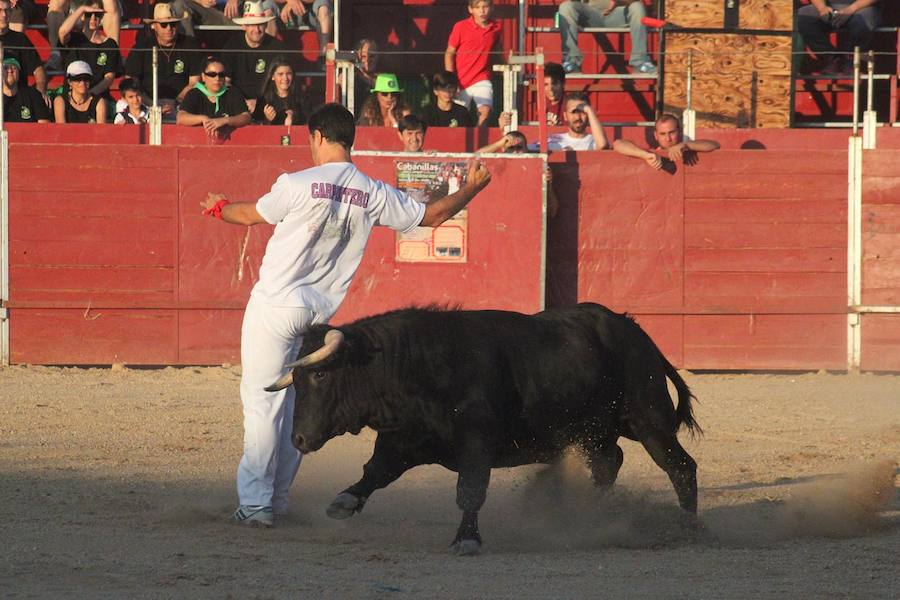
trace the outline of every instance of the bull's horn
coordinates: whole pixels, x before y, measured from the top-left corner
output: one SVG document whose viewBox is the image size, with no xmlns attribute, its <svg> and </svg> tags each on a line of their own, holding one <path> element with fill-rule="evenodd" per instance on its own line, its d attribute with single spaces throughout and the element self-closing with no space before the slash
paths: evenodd
<svg viewBox="0 0 900 600">
<path fill-rule="evenodd" d="M 323 346 L 315 351 L 293 362 L 286 365 L 285 368 L 292 369 L 296 367 L 303 367 L 316 364 L 324 360 L 333 354 L 340 346 L 344 338 L 342 331 L 332 329 L 325 334 Z"/>
<path fill-rule="evenodd" d="M 263 389 L 268 392 L 275 392 L 284 389 L 293 384 L 293 371 L 289 370 L 287 374 L 286 374 L 276 382 Z"/>
</svg>

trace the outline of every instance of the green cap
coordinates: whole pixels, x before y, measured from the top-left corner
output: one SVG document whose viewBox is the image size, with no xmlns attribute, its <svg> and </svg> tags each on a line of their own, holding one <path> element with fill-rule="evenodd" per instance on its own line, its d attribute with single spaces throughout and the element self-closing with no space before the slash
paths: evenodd
<svg viewBox="0 0 900 600">
<path fill-rule="evenodd" d="M 399 86 L 398 80 L 395 74 L 389 73 L 382 73 L 377 75 L 375 86 L 371 90 L 372 93 L 380 92 L 385 93 L 399 93 L 403 91 Z"/>
<path fill-rule="evenodd" d="M 21 70 L 21 65 L 19 61 L 15 58 L 11 57 L 4 59 L 2 64 L 5 65 L 10 65 L 14 66 L 18 69 Z"/>
</svg>

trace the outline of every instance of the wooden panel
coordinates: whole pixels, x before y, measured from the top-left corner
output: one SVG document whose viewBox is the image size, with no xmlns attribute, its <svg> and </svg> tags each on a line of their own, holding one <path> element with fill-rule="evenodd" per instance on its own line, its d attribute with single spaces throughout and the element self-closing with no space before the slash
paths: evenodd
<svg viewBox="0 0 900 600">
<path fill-rule="evenodd" d="M 693 69 L 692 106 L 697 113 L 697 126 L 717 128 L 744 127 L 789 127 L 791 112 L 791 37 L 787 35 L 748 35 L 681 33 L 666 33 L 665 43 L 666 53 L 665 65 L 664 110 L 681 114 L 687 104 L 686 82 L 689 50 L 693 57 Z"/>
<path fill-rule="evenodd" d="M 863 161 L 862 252 L 862 304 L 900 306 L 900 228 L 900 171 L 897 166 L 900 162 L 900 151 L 893 150 L 864 151 Z"/>
<path fill-rule="evenodd" d="M 731 369 L 737 363 L 748 369 L 846 369 L 846 316 L 842 314 L 827 315 L 813 314 L 774 315 L 770 314 L 744 315 L 686 315 L 684 327 L 685 347 L 685 369 Z"/>
<path fill-rule="evenodd" d="M 736 0 L 735 4 L 738 11 L 737 25 L 741 29 L 792 31 L 793 23 L 793 0 Z M 666 0 L 665 5 L 666 21 L 684 28 L 720 29 L 725 28 L 725 2 L 721 0 Z"/>
<path fill-rule="evenodd" d="M 763 312 L 788 313 L 800 311 L 846 313 L 846 275 L 842 272 L 713 272 L 686 271 L 684 275 L 684 307 L 686 311 L 718 313 L 727 312 Z"/>
<path fill-rule="evenodd" d="M 179 310 L 178 321 L 178 362 L 182 364 L 220 364 L 225 363 L 240 364 L 240 335 L 244 309 L 236 310 Z"/>
<path fill-rule="evenodd" d="M 176 348 L 177 324 L 175 311 L 162 310 L 154 311 L 102 309 L 89 311 L 81 310 L 14 309 L 10 309 L 10 334 L 11 362 L 45 364 L 107 364 L 116 363 L 139 364 L 177 364 Z"/>
<path fill-rule="evenodd" d="M 684 317 L 680 315 L 634 314 L 635 321 L 647 332 L 670 363 L 679 368 L 683 367 L 684 363 L 683 343 L 684 329 Z"/>
<path fill-rule="evenodd" d="M 863 314 L 861 318 L 861 369 L 866 370 L 891 371 L 900 371 L 900 318 L 900 314 Z"/>
<path fill-rule="evenodd" d="M 578 267 L 578 300 L 599 302 L 619 311 L 679 310 L 682 304 L 683 200 L 683 168 L 673 175 L 660 171 L 652 171 L 641 161 L 613 154 L 578 152 L 579 211 L 577 263 Z"/>
</svg>

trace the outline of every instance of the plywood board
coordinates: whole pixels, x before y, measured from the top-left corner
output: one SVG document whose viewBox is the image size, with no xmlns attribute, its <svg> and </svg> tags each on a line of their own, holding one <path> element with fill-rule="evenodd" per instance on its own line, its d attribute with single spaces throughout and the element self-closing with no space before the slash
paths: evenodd
<svg viewBox="0 0 900 600">
<path fill-rule="evenodd" d="M 790 32 L 793 26 L 793 0 L 733 0 L 735 14 L 734 24 L 738 29 L 781 31 Z M 728 27 L 726 12 L 726 3 L 722 0 L 666 0 L 665 15 L 668 22 L 686 28 L 721 29 Z"/>
<path fill-rule="evenodd" d="M 689 54 L 693 76 L 691 106 L 697 111 L 697 127 L 725 128 L 740 127 L 781 128 L 790 126 L 791 112 L 791 37 L 787 35 L 756 35 L 681 33 L 667 33 L 665 42 L 664 111 L 681 114 L 687 106 L 687 77 Z"/>
</svg>

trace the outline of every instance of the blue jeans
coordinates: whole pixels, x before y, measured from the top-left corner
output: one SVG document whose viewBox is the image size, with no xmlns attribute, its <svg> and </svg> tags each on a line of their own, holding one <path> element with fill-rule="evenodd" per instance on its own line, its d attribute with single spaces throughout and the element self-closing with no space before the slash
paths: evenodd
<svg viewBox="0 0 900 600">
<path fill-rule="evenodd" d="M 639 0 L 626 6 L 617 6 L 608 16 L 603 16 L 603 12 L 609 5 L 609 0 L 591 0 L 587 3 L 568 0 L 559 5 L 559 26 L 565 61 L 579 65 L 583 62 L 583 55 L 577 44 L 578 27 L 629 27 L 631 32 L 631 55 L 628 63 L 636 67 L 651 60 L 647 52 L 647 29 L 640 21 L 647 15 L 644 6 Z"/>
<path fill-rule="evenodd" d="M 797 11 L 797 28 L 809 49 L 819 57 L 820 53 L 839 52 L 852 52 L 855 45 L 859 46 L 861 50 L 867 50 L 871 44 L 875 29 L 880 24 L 881 10 L 879 3 L 862 9 L 852 15 L 845 25 L 837 31 L 841 32 L 837 49 L 830 43 L 829 34 L 835 30 L 832 25 L 822 20 L 814 6 L 808 5 L 801 8 Z M 828 5 L 839 10 L 849 5 L 849 2 L 833 2 Z"/>
</svg>

